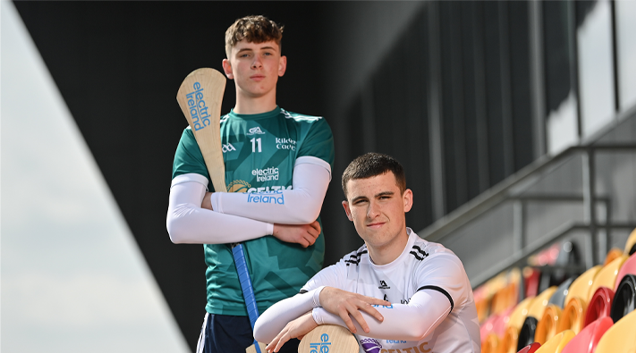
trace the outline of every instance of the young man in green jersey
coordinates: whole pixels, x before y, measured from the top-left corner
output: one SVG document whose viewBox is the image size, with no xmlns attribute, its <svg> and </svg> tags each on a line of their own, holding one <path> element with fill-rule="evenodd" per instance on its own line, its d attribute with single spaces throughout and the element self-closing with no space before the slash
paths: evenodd
<svg viewBox="0 0 636 353">
<path fill-rule="evenodd" d="M 324 244 L 319 215 L 331 176 L 334 157 L 333 136 L 324 118 L 293 113 L 278 107 L 276 100 L 276 83 L 285 73 L 288 58 L 281 55 L 282 27 L 262 16 L 249 16 L 237 20 L 226 32 L 226 59 L 222 61 L 226 77 L 235 81 L 237 102 L 231 112 L 221 118 L 221 134 L 228 193 L 215 193 L 199 148 L 189 127 L 185 129 L 175 155 L 167 221 L 167 228 L 173 243 L 204 243 L 207 286 L 207 303 L 204 323 L 197 352 L 243 352 L 254 340 L 232 255 L 230 244 L 242 241 L 258 307 L 260 313 L 278 301 L 296 294 L 304 283 L 323 267 Z M 298 349 L 291 346 L 289 352 Z"/>
</svg>

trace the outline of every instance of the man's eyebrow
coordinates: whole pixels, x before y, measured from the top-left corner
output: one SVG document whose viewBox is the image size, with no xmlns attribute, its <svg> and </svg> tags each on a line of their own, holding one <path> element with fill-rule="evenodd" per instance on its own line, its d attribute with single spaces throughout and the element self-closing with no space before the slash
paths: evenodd
<svg viewBox="0 0 636 353">
<path fill-rule="evenodd" d="M 253 51 L 253 49 L 251 48 L 244 48 L 240 49 L 237 53 L 240 53 L 246 51 Z"/>
<path fill-rule="evenodd" d="M 391 196 L 395 194 L 395 192 L 391 191 L 383 191 L 385 192 L 381 192 L 375 195 L 377 197 L 387 196 Z"/>
<path fill-rule="evenodd" d="M 365 196 L 359 196 L 354 198 L 353 198 L 351 202 L 352 203 L 356 203 L 358 201 L 365 201 L 369 199 Z"/>
</svg>

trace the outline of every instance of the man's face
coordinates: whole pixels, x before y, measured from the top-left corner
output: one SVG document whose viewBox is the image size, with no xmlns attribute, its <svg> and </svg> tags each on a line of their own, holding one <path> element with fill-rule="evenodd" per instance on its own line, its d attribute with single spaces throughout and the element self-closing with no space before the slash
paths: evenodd
<svg viewBox="0 0 636 353">
<path fill-rule="evenodd" d="M 380 175 L 365 179 L 355 179 L 347 181 L 347 201 L 343 201 L 343 206 L 349 220 L 353 222 L 357 232 L 367 245 L 378 250 L 390 247 L 403 247 L 406 236 L 405 213 L 412 208 L 412 191 L 408 188 L 402 195 L 396 181 L 395 176 L 391 171 Z"/>
<path fill-rule="evenodd" d="M 281 56 L 279 46 L 273 41 L 258 43 L 250 43 L 243 40 L 236 44 L 231 50 L 229 58 L 223 61 L 223 65 L 225 73 L 229 79 L 234 79 L 239 93 L 247 97 L 256 98 L 267 94 L 275 90 L 278 78 L 284 75 L 286 67 L 286 57 Z"/>
</svg>

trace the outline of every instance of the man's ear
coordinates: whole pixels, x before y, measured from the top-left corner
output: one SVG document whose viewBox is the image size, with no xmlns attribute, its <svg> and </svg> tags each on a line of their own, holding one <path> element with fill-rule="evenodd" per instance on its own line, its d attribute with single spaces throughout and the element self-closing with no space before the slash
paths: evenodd
<svg viewBox="0 0 636 353">
<path fill-rule="evenodd" d="M 229 78 L 227 79 L 234 79 L 234 77 L 231 64 L 229 60 L 228 59 L 224 59 L 222 63 L 225 75 Z"/>
<path fill-rule="evenodd" d="M 350 208 L 349 207 L 348 201 L 342 201 L 342 204 L 348 219 L 350 220 L 348 221 L 353 221 Z"/>
<path fill-rule="evenodd" d="M 404 211 L 405 213 L 410 211 L 411 207 L 412 209 L 413 201 L 413 194 L 411 189 L 406 189 L 404 193 L 403 192 Z"/>
<path fill-rule="evenodd" d="M 279 59 L 278 76 L 281 77 L 285 74 L 286 70 L 287 63 L 287 59 L 286 56 L 281 56 Z"/>
</svg>

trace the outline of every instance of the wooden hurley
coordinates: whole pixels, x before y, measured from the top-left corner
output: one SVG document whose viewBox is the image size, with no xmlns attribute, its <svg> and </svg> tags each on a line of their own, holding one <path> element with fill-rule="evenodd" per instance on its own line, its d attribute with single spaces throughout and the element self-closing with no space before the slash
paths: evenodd
<svg viewBox="0 0 636 353">
<path fill-rule="evenodd" d="M 320 325 L 304 336 L 300 343 L 298 351 L 300 353 L 355 353 L 359 352 L 359 345 L 355 337 L 348 329 L 338 325 Z"/>
<path fill-rule="evenodd" d="M 226 192 L 225 172 L 220 133 L 220 119 L 221 107 L 226 84 L 226 77 L 216 70 L 209 68 L 200 68 L 189 74 L 182 83 L 177 94 L 177 101 L 193 132 L 202 154 L 216 192 Z"/>
</svg>

